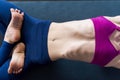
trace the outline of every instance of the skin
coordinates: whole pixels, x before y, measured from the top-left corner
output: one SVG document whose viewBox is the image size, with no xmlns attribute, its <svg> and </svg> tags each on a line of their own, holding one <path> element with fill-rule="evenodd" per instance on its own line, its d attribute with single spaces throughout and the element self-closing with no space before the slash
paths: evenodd
<svg viewBox="0 0 120 80">
<path fill-rule="evenodd" d="M 82 61 L 90 63 L 93 59 L 94 58 L 95 46 L 95 32 L 93 22 L 92 23 L 91 19 L 86 19 L 84 20 L 72 21 L 60 23 L 52 22 L 49 29 L 48 36 L 48 50 L 50 58 L 53 61 L 63 58 L 65 59 L 76 60 Z M 19 43 L 15 48 L 13 51 L 12 58 L 8 71 L 10 73 L 18 73 L 23 70 L 22 69 L 24 61 L 24 53 L 25 45 L 23 43 Z M 119 41 L 120 32 L 116 30 L 111 34 L 111 36 L 109 38 L 113 46 L 114 46 L 116 50 L 120 50 L 120 39 Z M 107 67 L 111 67 L 120 68 L 120 55 L 118 55 L 106 65 L 104 66 Z M 114 23 L 115 25 L 120 26 L 120 16 L 111 17 L 105 16 L 104 17 Z M 20 34 L 19 34 L 20 29 L 19 28 L 17 32 L 19 32 L 17 36 L 17 37 L 18 38 L 14 37 L 16 42 L 17 41 L 20 39 Z M 21 16 L 20 11 L 13 10 L 13 12 L 17 12 Z M 12 43 L 14 43 L 14 39 L 13 41 L 5 39 L 8 41 Z M 21 26 L 22 22 L 22 20 L 21 19 L 19 27 Z M 16 63 L 16 59 L 19 57 L 20 57 L 18 61 Z M 22 57 L 19 56 L 22 54 Z M 20 55 L 17 54 L 21 53 L 20 54 Z M 20 64 L 22 65 L 17 65 Z"/>
<path fill-rule="evenodd" d="M 77 60 L 86 62 L 90 63 L 93 59 L 94 58 L 95 46 L 95 32 L 93 22 L 92 23 L 91 19 L 87 19 L 83 20 L 73 21 L 61 23 L 52 23 L 50 26 L 48 37 L 48 47 L 49 55 L 52 61 L 54 61 L 61 58 L 73 60 Z M 116 30 L 111 34 L 110 38 L 109 38 L 112 44 L 115 48 L 116 50 L 120 50 L 120 36 L 120 32 Z M 120 68 L 120 55 L 118 55 L 106 65 L 104 66 L 107 67 L 111 67 Z M 105 16 L 104 17 L 114 23 L 115 25 L 120 26 L 120 16 L 111 17 Z"/>
<path fill-rule="evenodd" d="M 11 13 L 11 17 L 12 17 L 10 22 L 8 26 L 5 34 L 4 41 L 8 42 L 8 43 L 12 44 L 18 41 L 19 41 L 20 37 L 21 37 L 20 33 L 21 27 L 22 29 L 22 24 L 24 13 L 19 10 L 15 9 L 17 10 L 11 9 L 10 8 Z M 11 58 L 10 64 L 8 70 L 8 72 L 9 74 L 14 73 L 16 74 L 21 72 L 22 70 L 23 65 L 24 67 L 24 56 L 25 46 L 22 42 L 20 43 L 19 43 L 14 47 L 12 55 L 12 60 Z"/>
<path fill-rule="evenodd" d="M 25 57 L 24 52 L 25 54 L 24 50 L 25 52 L 25 47 L 24 43 L 21 42 L 17 44 L 14 49 L 12 54 L 12 58 L 9 65 L 8 72 L 10 75 L 12 73 L 17 74 L 21 72 L 23 68 L 24 64 L 24 59 Z"/>
</svg>

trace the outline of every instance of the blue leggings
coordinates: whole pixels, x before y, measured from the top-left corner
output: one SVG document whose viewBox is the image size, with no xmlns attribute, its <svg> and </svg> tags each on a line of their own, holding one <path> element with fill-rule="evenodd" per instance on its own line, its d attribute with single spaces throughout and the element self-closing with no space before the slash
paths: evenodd
<svg viewBox="0 0 120 80">
<path fill-rule="evenodd" d="M 25 61 L 24 68 L 22 73 L 18 75 L 12 74 L 11 75 L 7 73 L 8 68 L 9 64 L 11 58 L 9 56 L 10 52 L 13 48 L 13 45 L 4 47 L 6 49 L 2 49 L 2 48 L 1 46 L 0 53 L 0 80 L 16 80 L 20 79 L 21 76 L 29 65 L 38 64 L 45 64 L 49 62 L 51 62 L 50 57 L 49 59 L 48 53 L 47 40 L 49 27 L 51 23 L 50 21 L 46 20 L 40 20 L 27 15 L 25 12 L 23 24 L 21 32 L 21 38 L 20 42 L 21 40 L 24 44 L 25 43 L 26 48 L 25 51 Z M 4 36 L 6 29 L 11 19 L 10 7 L 11 8 L 15 8 L 16 10 L 16 8 L 22 11 L 22 10 L 11 3 L 6 2 L 4 1 L 0 1 L 0 31 L 2 34 Z M 9 50 L 9 52 L 5 52 L 5 50 Z M 5 41 L 2 42 L 5 43 Z M 3 43 L 2 45 L 4 45 Z M 4 52 L 4 56 L 3 54 Z"/>
</svg>

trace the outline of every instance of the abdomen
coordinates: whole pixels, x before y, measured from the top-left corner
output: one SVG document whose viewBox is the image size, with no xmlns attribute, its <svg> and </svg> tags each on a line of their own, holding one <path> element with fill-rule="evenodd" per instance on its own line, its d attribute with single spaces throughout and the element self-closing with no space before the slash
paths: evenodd
<svg viewBox="0 0 120 80">
<path fill-rule="evenodd" d="M 53 59 L 53 60 L 56 59 L 54 60 L 61 58 L 63 58 L 75 60 L 79 60 L 87 62 L 90 62 L 92 59 L 94 55 L 95 44 L 94 35 L 94 27 L 91 20 L 89 19 L 85 20 L 73 21 L 61 23 L 53 23 L 50 28 L 49 30 L 48 41 L 48 45 L 49 53 Z"/>
</svg>

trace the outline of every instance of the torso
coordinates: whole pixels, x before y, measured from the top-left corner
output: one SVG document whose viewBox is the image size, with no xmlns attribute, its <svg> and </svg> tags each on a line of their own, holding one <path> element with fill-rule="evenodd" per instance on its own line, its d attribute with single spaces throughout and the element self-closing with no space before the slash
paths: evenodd
<svg viewBox="0 0 120 80">
<path fill-rule="evenodd" d="M 63 22 L 65 23 L 52 23 L 50 26 L 48 37 L 48 48 L 49 54 L 51 58 L 53 61 L 59 58 L 65 58 L 75 60 L 79 60 L 88 62 L 92 62 L 91 61 L 93 58 L 94 53 L 95 49 L 95 40 L 94 27 L 92 21 L 89 19 L 85 20 L 77 21 Z"/>
<path fill-rule="evenodd" d="M 85 20 L 73 21 L 61 23 L 52 23 L 50 26 L 48 37 L 48 47 L 49 55 L 52 61 L 56 60 L 60 58 L 72 59 L 73 60 L 78 60 L 86 62 L 91 62 L 93 60 L 95 51 L 95 34 L 94 27 L 93 23 L 91 19 L 87 19 Z M 120 33 L 119 31 L 115 31 L 110 37 L 110 40 L 113 45 L 114 46 L 116 50 L 120 50 L 120 45 L 117 44 L 120 43 L 120 41 L 118 41 L 118 42 L 114 39 L 117 34 L 119 37 Z M 120 55 L 117 56 L 106 65 L 104 66 L 108 67 L 112 67 L 111 66 L 113 67 L 120 68 Z"/>
</svg>

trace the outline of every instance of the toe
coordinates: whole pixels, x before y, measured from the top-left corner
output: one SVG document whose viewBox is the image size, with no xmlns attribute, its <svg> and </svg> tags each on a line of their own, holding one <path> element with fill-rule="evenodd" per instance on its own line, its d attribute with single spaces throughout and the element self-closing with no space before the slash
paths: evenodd
<svg viewBox="0 0 120 80">
<path fill-rule="evenodd" d="M 12 8 L 9 10 L 12 12 L 16 11 Z"/>
<path fill-rule="evenodd" d="M 17 72 L 16 68 L 14 68 L 13 73 L 16 74 L 16 70 Z"/>
<path fill-rule="evenodd" d="M 19 74 L 22 70 L 22 69 L 21 67 L 18 71 Z"/>
<path fill-rule="evenodd" d="M 15 70 L 15 74 L 18 74 L 18 72 L 19 71 Z"/>
<path fill-rule="evenodd" d="M 21 69 L 18 70 L 17 71 L 16 69 L 15 74 L 18 74 L 23 70 Z"/>
<path fill-rule="evenodd" d="M 24 12 L 21 12 L 21 15 L 24 16 Z"/>
<path fill-rule="evenodd" d="M 19 66 L 15 66 L 14 69 L 13 73 L 14 72 L 16 75 L 17 73 L 19 68 L 17 67 Z"/>
<path fill-rule="evenodd" d="M 14 64 L 11 62 L 10 62 L 8 70 L 8 73 L 11 74 L 13 72 Z"/>
<path fill-rule="evenodd" d="M 10 66 L 9 65 L 8 72 L 10 75 L 13 71 L 12 67 Z"/>
<path fill-rule="evenodd" d="M 15 74 L 15 71 L 13 69 L 12 74 Z"/>
<path fill-rule="evenodd" d="M 15 12 L 18 12 L 18 9 L 15 9 Z"/>
<path fill-rule="evenodd" d="M 18 14 L 19 13 L 22 11 L 18 10 Z"/>
</svg>

